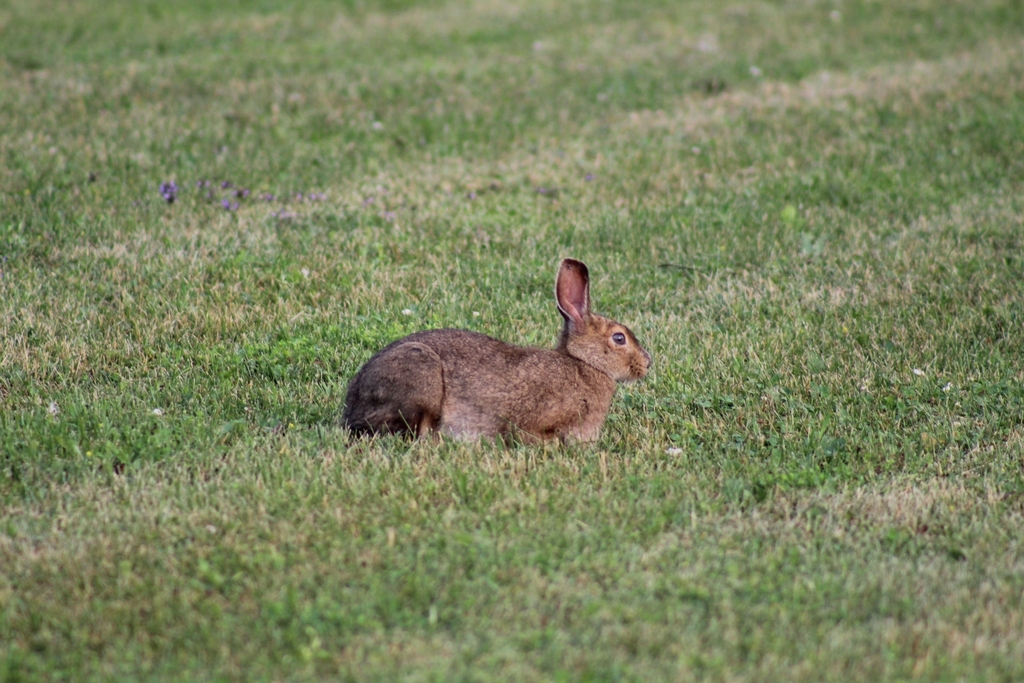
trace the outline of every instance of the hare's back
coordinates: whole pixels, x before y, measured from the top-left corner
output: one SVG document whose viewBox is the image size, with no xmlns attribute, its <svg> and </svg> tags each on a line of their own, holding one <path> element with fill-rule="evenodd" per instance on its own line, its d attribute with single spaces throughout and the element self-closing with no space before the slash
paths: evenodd
<svg viewBox="0 0 1024 683">
<path fill-rule="evenodd" d="M 542 382 L 545 373 L 571 372 L 576 361 L 564 354 L 554 350 L 517 346 L 481 333 L 459 329 L 439 329 L 415 333 L 404 338 L 400 342 L 416 342 L 433 350 L 440 358 L 445 370 L 446 379 L 457 379 L 463 382 L 475 378 L 487 383 L 499 379 L 504 383 L 519 379 L 535 378 Z"/>
</svg>

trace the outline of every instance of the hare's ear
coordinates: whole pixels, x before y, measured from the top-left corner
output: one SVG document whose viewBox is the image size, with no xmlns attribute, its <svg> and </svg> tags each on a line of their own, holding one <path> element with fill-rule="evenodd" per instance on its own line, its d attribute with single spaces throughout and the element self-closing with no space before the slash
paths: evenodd
<svg viewBox="0 0 1024 683">
<path fill-rule="evenodd" d="M 558 308 L 563 317 L 575 327 L 578 331 L 582 331 L 590 317 L 589 273 L 586 265 L 581 261 L 566 258 L 561 263 L 556 282 L 556 299 Z"/>
</svg>

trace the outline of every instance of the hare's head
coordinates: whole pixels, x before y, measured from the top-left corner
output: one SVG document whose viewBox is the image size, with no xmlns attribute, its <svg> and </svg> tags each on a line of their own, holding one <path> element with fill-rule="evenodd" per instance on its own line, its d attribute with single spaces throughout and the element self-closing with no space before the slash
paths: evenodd
<svg viewBox="0 0 1024 683">
<path fill-rule="evenodd" d="M 587 266 L 583 262 L 573 259 L 564 259 L 561 263 L 556 282 L 556 301 L 564 322 L 557 348 L 603 372 L 616 381 L 625 382 L 641 379 L 647 374 L 651 361 L 650 354 L 640 345 L 632 332 L 622 324 L 592 313 L 590 309 L 589 274 Z"/>
</svg>

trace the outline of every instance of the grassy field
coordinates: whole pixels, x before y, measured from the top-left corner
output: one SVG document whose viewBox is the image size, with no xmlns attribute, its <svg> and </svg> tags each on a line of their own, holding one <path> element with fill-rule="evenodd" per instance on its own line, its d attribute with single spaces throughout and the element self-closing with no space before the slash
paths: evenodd
<svg viewBox="0 0 1024 683">
<path fill-rule="evenodd" d="M 816 681 L 1022 681 L 1024 674 L 1024 7 L 1020 0 L 710 2 L 497 0 L 193 1 L 0 0 L 0 680 Z M 647 380 L 620 388 L 600 442 L 585 446 L 351 440 L 337 424 L 347 382 L 361 363 L 392 339 L 425 327 L 467 327 L 521 344 L 553 345 L 560 321 L 551 296 L 556 265 L 566 255 L 590 264 L 596 310 L 630 325 L 655 358 Z"/>
</svg>

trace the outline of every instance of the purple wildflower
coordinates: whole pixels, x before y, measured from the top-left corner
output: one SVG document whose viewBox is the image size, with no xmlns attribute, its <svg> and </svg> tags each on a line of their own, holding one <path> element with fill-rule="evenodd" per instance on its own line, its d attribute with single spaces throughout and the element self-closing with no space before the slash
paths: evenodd
<svg viewBox="0 0 1024 683">
<path fill-rule="evenodd" d="M 385 211 L 380 214 L 385 221 L 389 222 L 393 222 L 397 215 L 393 212 Z"/>
<path fill-rule="evenodd" d="M 476 193 L 471 191 L 467 195 L 467 199 L 472 200 L 476 199 L 477 198 L 477 194 Z"/>
<path fill-rule="evenodd" d="M 208 184 L 206 180 L 197 180 L 196 185 L 197 189 L 201 189 L 207 186 L 207 184 Z"/>
<path fill-rule="evenodd" d="M 223 189 L 227 189 L 232 187 L 232 183 L 226 180 L 221 183 L 221 188 Z"/>
<path fill-rule="evenodd" d="M 224 199 L 220 202 L 223 208 L 228 211 L 232 211 L 237 210 L 239 206 L 238 202 L 231 203 L 228 199 Z"/>
<path fill-rule="evenodd" d="M 584 180 L 588 182 L 593 180 L 595 176 L 592 174 L 588 173 L 587 175 L 586 173 Z"/>
<path fill-rule="evenodd" d="M 250 191 L 245 188 L 240 188 L 235 191 L 235 196 L 242 199 L 246 198 L 250 195 Z"/>
<path fill-rule="evenodd" d="M 275 199 L 274 195 L 268 193 L 264 193 L 261 197 L 264 201 L 269 202 L 273 202 Z"/>
<path fill-rule="evenodd" d="M 300 192 L 296 192 L 294 196 L 295 200 L 300 201 L 302 201 L 304 195 Z"/>
<path fill-rule="evenodd" d="M 174 181 L 161 183 L 159 187 L 160 194 L 169 205 L 174 202 L 177 196 L 178 191 L 178 187 Z"/>
</svg>

